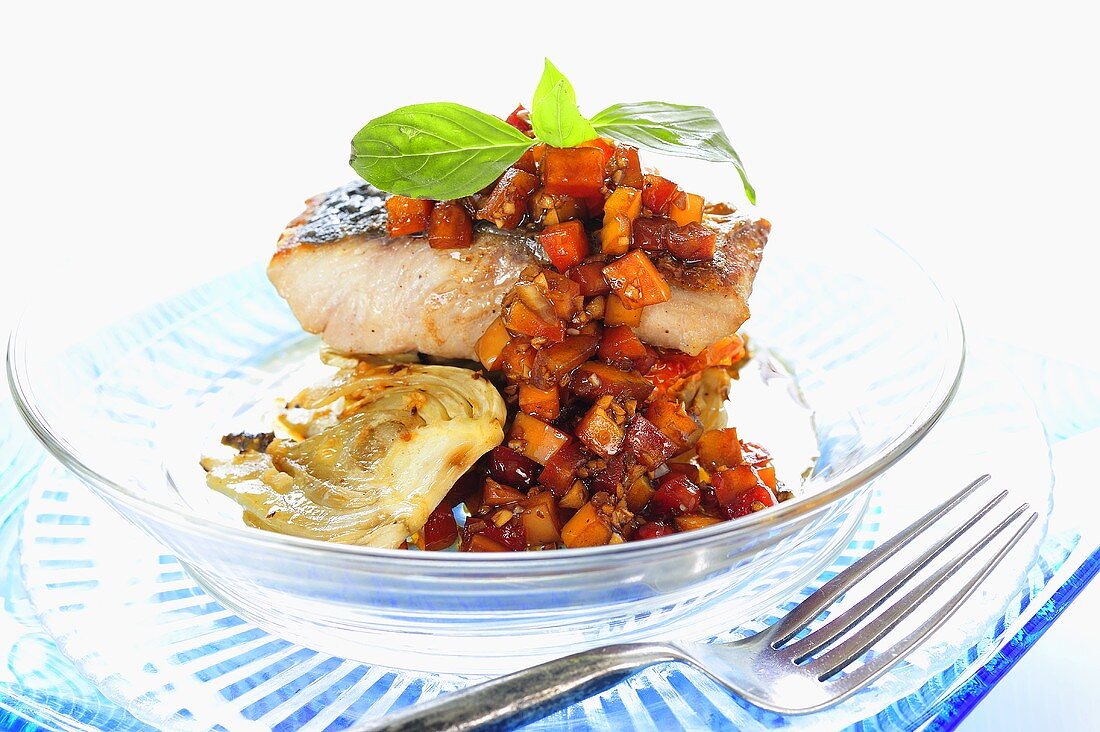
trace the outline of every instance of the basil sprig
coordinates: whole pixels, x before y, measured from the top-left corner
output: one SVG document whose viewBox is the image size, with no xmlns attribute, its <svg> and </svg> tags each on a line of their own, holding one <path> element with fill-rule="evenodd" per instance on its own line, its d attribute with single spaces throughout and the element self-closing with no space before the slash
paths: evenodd
<svg viewBox="0 0 1100 732">
<path fill-rule="evenodd" d="M 363 178 L 383 191 L 412 197 L 448 200 L 473 194 L 489 185 L 538 141 L 556 147 L 571 147 L 601 135 L 660 153 L 734 165 L 741 178 L 749 202 L 756 203 L 755 191 L 747 179 L 743 164 L 713 112 L 705 107 L 646 102 L 612 105 L 589 120 L 580 113 L 572 84 L 547 58 L 530 110 L 534 139 L 495 117 L 455 103 L 435 103 L 406 106 L 370 121 L 352 139 L 351 167 Z"/>
</svg>

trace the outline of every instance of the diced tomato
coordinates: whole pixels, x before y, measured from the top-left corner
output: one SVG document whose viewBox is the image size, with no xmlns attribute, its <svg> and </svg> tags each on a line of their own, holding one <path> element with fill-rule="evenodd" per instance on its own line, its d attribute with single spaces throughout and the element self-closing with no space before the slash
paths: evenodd
<svg viewBox="0 0 1100 732">
<path fill-rule="evenodd" d="M 703 213 L 704 197 L 682 191 L 672 199 L 669 210 L 668 215 L 678 226 L 684 226 L 690 223 L 701 223 Z"/>
<path fill-rule="evenodd" d="M 428 235 L 429 244 L 432 248 L 441 249 L 468 248 L 472 243 L 472 223 L 468 213 L 463 206 L 456 201 L 446 201 L 437 203 L 432 210 L 430 220 Z"/>
<path fill-rule="evenodd" d="M 535 462 L 505 445 L 500 445 L 490 450 L 487 468 L 488 472 L 495 480 L 518 489 L 527 490 L 535 485 L 539 476 L 540 466 Z"/>
<path fill-rule="evenodd" d="M 644 401 L 655 388 L 642 376 L 596 361 L 590 361 L 579 366 L 574 373 L 570 389 L 579 396 L 594 400 L 604 396 Z"/>
<path fill-rule="evenodd" d="M 603 333 L 599 348 L 599 358 L 605 362 L 623 369 L 634 369 L 638 363 L 646 358 L 648 353 L 644 345 L 629 326 L 621 326 L 606 327 Z"/>
<path fill-rule="evenodd" d="M 538 187 L 538 177 L 530 173 L 513 167 L 508 169 L 497 182 L 488 196 L 477 212 L 477 219 L 489 221 L 501 229 L 514 229 L 522 220 L 528 210 L 528 198 Z"/>
<path fill-rule="evenodd" d="M 678 516 L 691 513 L 698 509 L 700 502 L 700 488 L 683 474 L 670 472 L 661 478 L 656 491 L 649 504 L 649 511 L 654 515 L 667 515 Z"/>
<path fill-rule="evenodd" d="M 625 450 L 635 457 L 650 470 L 654 469 L 664 463 L 677 452 L 677 447 L 670 439 L 646 418 L 639 414 L 634 416 L 628 425 L 624 442 Z"/>
<path fill-rule="evenodd" d="M 696 444 L 696 450 L 700 464 L 707 470 L 711 472 L 728 468 L 733 468 L 742 464 L 742 455 L 736 429 L 732 428 L 718 429 L 703 432 Z"/>
<path fill-rule="evenodd" d="M 389 236 L 404 236 L 423 232 L 427 230 L 430 222 L 430 217 L 434 204 L 431 200 L 418 199 L 397 195 L 392 195 L 386 200 L 387 220 L 386 226 Z"/>
<path fill-rule="evenodd" d="M 572 485 L 576 477 L 577 470 L 590 459 L 580 442 L 572 441 L 556 451 L 544 467 L 539 480 L 540 484 L 548 488 L 555 496 L 560 497 L 565 495 Z"/>
<path fill-rule="evenodd" d="M 583 225 L 580 221 L 569 221 L 547 226 L 538 234 L 538 241 L 554 266 L 558 271 L 563 272 L 583 261 L 589 254 L 589 240 Z"/>
<path fill-rule="evenodd" d="M 739 494 L 732 500 L 724 506 L 727 516 L 732 519 L 738 518 L 777 504 L 776 498 L 766 486 L 761 484 Z"/>
<path fill-rule="evenodd" d="M 632 245 L 636 248 L 655 253 L 663 252 L 668 248 L 671 233 L 676 229 L 675 223 L 665 217 L 639 217 L 634 221 L 632 229 Z"/>
<path fill-rule="evenodd" d="M 554 421 L 560 414 L 560 408 L 559 387 L 555 385 L 547 389 L 540 389 L 530 384 L 520 384 L 518 397 L 521 410 L 530 415 L 546 421 Z"/>
<path fill-rule="evenodd" d="M 658 399 L 647 408 L 646 416 L 680 451 L 685 450 L 693 444 L 701 432 L 701 428 L 696 418 L 687 413 L 683 403 L 674 400 Z"/>
<path fill-rule="evenodd" d="M 596 403 L 586 413 L 575 427 L 574 432 L 578 439 L 594 452 L 604 458 L 610 457 L 618 453 L 622 447 L 624 436 L 623 427 L 614 420 L 608 409 Z"/>
<path fill-rule="evenodd" d="M 542 163 L 542 175 L 544 187 L 552 194 L 563 194 L 584 198 L 600 195 L 604 177 L 603 154 L 602 150 L 590 147 L 564 148 L 546 147 Z"/>
<path fill-rule="evenodd" d="M 538 419 L 519 411 L 515 416 L 508 440 L 509 445 L 522 454 L 540 464 L 545 465 L 554 454 L 558 450 L 572 439 L 564 432 Z"/>
<path fill-rule="evenodd" d="M 531 383 L 540 388 L 548 388 L 559 383 L 579 366 L 590 358 L 598 348 L 599 338 L 595 336 L 581 335 L 568 337 L 563 341 L 539 350 L 535 360 L 531 374 Z"/>
<path fill-rule="evenodd" d="M 717 232 L 695 222 L 691 222 L 686 225 L 674 230 L 669 233 L 667 244 L 669 252 L 684 261 L 708 261 L 714 258 L 716 248 Z"/>
<path fill-rule="evenodd" d="M 600 261 L 592 261 L 576 265 L 568 270 L 567 276 L 579 284 L 581 294 L 588 297 L 610 293 L 610 288 L 603 275 L 604 262 Z"/>
<path fill-rule="evenodd" d="M 607 165 L 608 177 L 613 186 L 627 186 L 639 189 L 644 185 L 644 181 L 637 148 L 627 145 L 617 144 Z"/>
<path fill-rule="evenodd" d="M 677 533 L 676 527 L 664 521 L 652 521 L 644 524 L 637 529 L 632 536 L 632 540 L 644 540 L 658 538 L 671 535 Z"/>
<path fill-rule="evenodd" d="M 446 549 L 453 545 L 458 537 L 458 528 L 451 507 L 441 502 L 430 514 L 424 526 L 419 533 L 419 544 L 421 549 L 429 551 L 438 551 Z"/>
<path fill-rule="evenodd" d="M 532 129 L 529 111 L 520 103 L 506 119 L 506 123 L 514 127 L 524 133 L 529 133 Z"/>
<path fill-rule="evenodd" d="M 619 296 L 627 307 L 635 309 L 668 301 L 671 296 L 670 286 L 643 251 L 635 249 L 617 260 L 604 267 L 604 274 L 613 291 Z"/>
<path fill-rule="evenodd" d="M 607 296 L 605 308 L 604 322 L 606 326 L 618 326 L 639 327 L 643 309 L 627 307 L 617 294 L 612 293 Z"/>
<path fill-rule="evenodd" d="M 643 206 L 656 214 L 666 214 L 673 198 L 679 189 L 675 183 L 656 174 L 646 174 L 644 178 L 643 189 Z"/>
</svg>

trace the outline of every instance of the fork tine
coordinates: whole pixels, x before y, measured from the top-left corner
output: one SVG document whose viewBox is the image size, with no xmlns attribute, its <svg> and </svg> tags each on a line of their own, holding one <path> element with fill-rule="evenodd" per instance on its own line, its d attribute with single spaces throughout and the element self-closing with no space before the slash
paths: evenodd
<svg viewBox="0 0 1100 732">
<path fill-rule="evenodd" d="M 941 505 L 931 510 L 893 538 L 874 549 L 823 585 L 767 631 L 773 636 L 772 647 L 777 647 L 789 640 L 805 627 L 842 594 L 890 557 L 910 543 L 918 535 L 991 478 L 986 474 L 979 477 Z"/>
<path fill-rule="evenodd" d="M 817 659 L 805 667 L 822 681 L 860 657 L 874 644 L 923 603 L 941 584 L 955 573 L 1025 512 L 1030 506 L 1024 503 L 961 555 L 946 564 L 874 619 L 857 633 Z M 1034 512 L 1024 524 L 959 592 L 924 625 L 905 639 L 911 642 L 899 651 L 903 652 L 932 632 L 954 612 L 1010 550 L 1037 518 Z M 893 654 L 897 645 L 884 655 L 891 661 L 901 657 Z"/>
<path fill-rule="evenodd" d="M 815 631 L 784 648 L 794 662 L 798 662 L 832 641 L 860 621 L 906 584 L 911 578 L 986 515 L 1008 495 L 1008 491 L 1002 491 L 952 532 L 939 540 L 923 554 L 912 561 L 897 573 L 847 610 Z"/>
</svg>

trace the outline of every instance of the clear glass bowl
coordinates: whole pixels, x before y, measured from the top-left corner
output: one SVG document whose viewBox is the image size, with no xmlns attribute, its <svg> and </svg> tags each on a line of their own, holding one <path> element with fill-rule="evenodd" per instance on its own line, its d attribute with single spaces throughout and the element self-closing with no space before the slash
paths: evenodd
<svg viewBox="0 0 1100 732">
<path fill-rule="evenodd" d="M 197 463 L 204 439 L 233 425 L 224 421 L 253 413 L 259 404 L 289 393 L 287 382 L 314 348 L 258 267 L 220 279 L 98 332 L 73 349 L 57 342 L 71 327 L 71 308 L 55 298 L 31 306 L 8 344 L 8 376 L 17 404 L 34 433 L 51 453 L 124 516 L 168 547 L 212 596 L 272 634 L 342 657 L 425 671 L 496 673 L 600 643 L 648 638 L 703 638 L 732 627 L 807 584 L 846 545 L 867 507 L 871 482 L 922 439 L 948 404 L 959 382 L 964 358 L 964 337 L 956 310 L 919 266 L 888 239 L 874 231 L 821 226 L 817 217 L 786 217 L 769 247 L 751 304 L 754 314 L 748 330 L 754 342 L 783 358 L 812 412 L 820 456 L 798 499 L 743 519 L 652 541 L 545 553 L 495 554 L 423 553 L 328 544 L 250 529 L 231 513 L 212 510 L 194 487 L 202 478 Z M 721 596 L 723 613 L 705 611 Z"/>
</svg>

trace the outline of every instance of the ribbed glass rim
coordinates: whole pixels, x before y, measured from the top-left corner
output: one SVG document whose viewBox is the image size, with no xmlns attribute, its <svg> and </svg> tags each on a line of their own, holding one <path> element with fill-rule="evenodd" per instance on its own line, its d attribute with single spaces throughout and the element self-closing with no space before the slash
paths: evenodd
<svg viewBox="0 0 1100 732">
<path fill-rule="evenodd" d="M 543 572 L 581 569 L 583 565 L 602 564 L 610 557 L 641 557 L 694 548 L 714 541 L 725 542 L 777 527 L 825 508 L 879 476 L 909 452 L 937 422 L 958 390 L 965 364 L 966 336 L 957 306 L 915 258 L 881 231 L 873 230 L 924 277 L 939 299 L 937 318 L 947 332 L 946 352 L 955 356 L 946 362 L 932 395 L 916 415 L 909 430 L 896 436 L 889 445 L 860 465 L 842 480 L 828 481 L 812 493 L 742 518 L 653 540 L 547 552 L 483 553 L 449 552 L 415 552 L 326 542 L 213 521 L 133 493 L 120 483 L 90 467 L 52 426 L 37 405 L 32 377 L 27 368 L 27 323 L 30 306 L 25 307 L 9 337 L 6 358 L 7 379 L 15 404 L 33 434 L 58 461 L 109 500 L 118 501 L 137 512 L 191 533 L 223 540 L 230 537 L 243 545 L 294 552 L 306 557 L 364 557 L 396 569 L 438 567 L 450 570 L 523 568 L 528 573 L 537 567 Z"/>
</svg>

